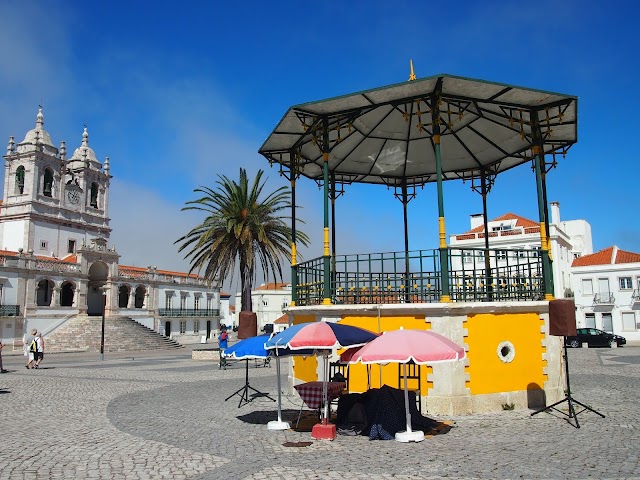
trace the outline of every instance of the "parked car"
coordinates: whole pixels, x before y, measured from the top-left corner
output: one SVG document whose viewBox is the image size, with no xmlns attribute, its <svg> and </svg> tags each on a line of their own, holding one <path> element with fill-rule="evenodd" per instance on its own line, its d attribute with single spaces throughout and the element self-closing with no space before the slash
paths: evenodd
<svg viewBox="0 0 640 480">
<path fill-rule="evenodd" d="M 626 339 L 622 336 L 613 334 L 594 328 L 578 328 L 576 336 L 565 336 L 565 344 L 570 347 L 575 348 L 580 348 L 583 343 L 587 343 L 589 347 L 601 347 L 599 346 L 610 347 L 615 342 L 619 346 L 626 345 Z"/>
</svg>

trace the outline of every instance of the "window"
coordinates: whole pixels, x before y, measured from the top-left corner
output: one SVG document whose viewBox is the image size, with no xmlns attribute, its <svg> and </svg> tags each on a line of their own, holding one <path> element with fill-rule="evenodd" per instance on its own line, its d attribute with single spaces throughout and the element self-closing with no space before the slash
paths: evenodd
<svg viewBox="0 0 640 480">
<path fill-rule="evenodd" d="M 593 313 L 586 313 L 585 316 L 585 326 L 588 328 L 595 328 L 596 325 L 595 320 L 595 314 Z"/>
<path fill-rule="evenodd" d="M 195 310 L 199 310 L 200 308 L 200 296 L 195 296 L 194 299 L 194 308 Z"/>
<path fill-rule="evenodd" d="M 180 300 L 180 310 L 186 310 L 187 306 L 187 299 L 186 295 L 181 295 Z"/>
<path fill-rule="evenodd" d="M 525 258 L 526 256 L 526 252 L 522 249 L 517 249 L 515 253 L 515 256 L 519 258 Z"/>
<path fill-rule="evenodd" d="M 541 247 L 539 246 L 535 246 L 534 248 L 533 246 L 533 251 L 531 256 L 534 258 L 540 258 L 541 256 Z"/>
<path fill-rule="evenodd" d="M 180 321 L 180 332 L 181 334 L 185 334 L 186 332 L 186 328 L 187 322 L 183 320 L 184 321 Z"/>
<path fill-rule="evenodd" d="M 76 240 L 68 240 L 68 246 L 67 253 L 71 254 L 75 252 L 76 246 Z"/>
<path fill-rule="evenodd" d="M 24 192 L 25 167 L 23 166 L 19 166 L 16 170 L 16 191 L 15 193 L 19 194 L 23 194 Z"/>
<path fill-rule="evenodd" d="M 263 306 L 268 307 L 268 299 L 262 298 L 262 302 Z"/>
<path fill-rule="evenodd" d="M 503 260 L 507 258 L 507 251 L 505 250 L 497 250 L 496 252 L 496 256 L 498 260 L 502 259 Z"/>
<path fill-rule="evenodd" d="M 200 328 L 200 324 L 199 320 L 194 320 L 194 333 L 199 333 Z"/>
<path fill-rule="evenodd" d="M 40 242 L 40 249 L 43 250 L 47 250 L 48 246 L 48 242 L 43 240 L 43 241 Z"/>
<path fill-rule="evenodd" d="M 165 309 L 170 310 L 172 309 L 172 302 L 173 292 L 166 292 L 165 295 Z"/>
<path fill-rule="evenodd" d="M 622 329 L 625 331 L 636 331 L 635 314 L 634 312 L 622 312 Z"/>
<path fill-rule="evenodd" d="M 620 290 L 630 290 L 633 288 L 632 285 L 632 278 L 630 277 L 620 277 L 619 280 L 619 284 Z"/>
<path fill-rule="evenodd" d="M 593 284 L 592 279 L 583 279 L 582 282 L 582 294 L 585 295 L 593 295 Z"/>
<path fill-rule="evenodd" d="M 574 259 L 581 257 L 581 254 L 579 253 L 574 253 L 573 255 Z"/>
<path fill-rule="evenodd" d="M 463 262 L 466 263 L 472 263 L 473 259 L 473 257 L 472 259 L 473 253 L 471 252 L 463 252 Z"/>
</svg>

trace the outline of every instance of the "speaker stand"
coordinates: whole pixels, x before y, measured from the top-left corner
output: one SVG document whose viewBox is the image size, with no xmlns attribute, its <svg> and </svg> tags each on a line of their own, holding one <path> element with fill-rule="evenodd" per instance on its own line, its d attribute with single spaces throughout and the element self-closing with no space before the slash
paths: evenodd
<svg viewBox="0 0 640 480">
<path fill-rule="evenodd" d="M 238 405 L 238 409 L 244 404 L 250 403 L 254 398 L 249 399 L 249 389 L 256 393 L 252 396 L 266 397 L 275 402 L 275 400 L 266 393 L 258 390 L 250 386 L 249 381 L 249 377 L 248 373 L 249 369 L 249 361 L 247 358 L 246 362 L 245 385 L 227 397 L 225 400 L 226 401 L 236 395 L 240 395 L 240 400 Z"/>
<path fill-rule="evenodd" d="M 602 419 L 606 416 L 573 398 L 571 393 L 569 371 L 568 355 L 566 341 L 565 337 L 563 337 L 563 358 L 565 366 L 566 382 L 566 394 L 565 398 L 551 405 L 545 407 L 532 413 L 531 416 L 532 416 L 545 411 L 554 410 L 567 417 L 567 422 L 576 428 L 581 428 L 577 416 L 577 415 L 587 410 L 599 415 Z M 568 413 L 555 407 L 566 402 L 568 406 Z M 582 407 L 582 410 L 576 411 L 574 404 Z M 572 422 L 572 418 L 575 423 L 575 426 Z"/>
</svg>

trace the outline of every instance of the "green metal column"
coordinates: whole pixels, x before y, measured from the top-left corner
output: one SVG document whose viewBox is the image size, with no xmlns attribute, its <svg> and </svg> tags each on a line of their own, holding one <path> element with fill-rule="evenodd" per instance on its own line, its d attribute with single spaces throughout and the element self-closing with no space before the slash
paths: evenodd
<svg viewBox="0 0 640 480">
<path fill-rule="evenodd" d="M 436 163 L 437 183 L 439 226 L 440 277 L 442 293 L 440 302 L 451 302 L 449 280 L 448 251 L 446 240 L 446 236 L 443 195 L 443 185 L 441 155 L 440 142 L 440 106 L 442 86 L 442 79 L 438 79 L 432 98 L 432 114 L 433 136 Z"/>
<path fill-rule="evenodd" d="M 538 112 L 534 110 L 530 111 L 531 121 L 531 127 L 533 144 L 534 164 L 536 179 L 538 207 L 539 213 L 541 250 L 544 285 L 545 299 L 550 300 L 554 299 L 553 290 L 553 276 L 550 258 L 550 248 L 547 230 L 547 224 L 544 201 L 545 197 L 545 189 L 543 185 L 542 164 L 543 160 L 542 139 L 540 127 L 538 119 Z"/>
<path fill-rule="evenodd" d="M 289 153 L 290 157 L 290 170 L 291 192 L 291 205 L 292 209 L 291 216 L 291 236 L 292 234 L 291 243 L 291 288 L 292 292 L 290 305 L 295 307 L 297 299 L 297 258 L 296 235 L 296 188 L 295 190 L 296 176 L 295 153 L 292 149 Z"/>
<path fill-rule="evenodd" d="M 324 241 L 323 262 L 323 304 L 327 305 L 331 304 L 331 261 L 329 235 L 329 143 L 328 118 L 323 118 L 323 137 L 322 146 L 323 154 L 324 206 L 324 228 L 323 237 Z"/>
<path fill-rule="evenodd" d="M 336 269 L 336 220 L 335 203 L 337 197 L 335 179 L 335 173 L 331 172 L 330 176 L 331 188 L 331 264 L 331 298 L 335 298 L 336 292 L 336 277 L 337 276 Z"/>
<path fill-rule="evenodd" d="M 404 231 L 405 268 L 404 279 L 404 286 L 405 290 L 404 295 L 406 304 L 410 302 L 410 296 L 409 294 L 410 290 L 409 253 L 408 223 L 408 201 L 409 203 L 406 177 L 403 177 L 402 182 L 402 199 L 403 209 Z"/>
<path fill-rule="evenodd" d="M 481 193 L 483 205 L 483 222 L 485 241 L 485 257 L 484 255 L 487 300 L 493 300 L 493 279 L 491 271 L 491 263 L 489 245 L 488 217 L 487 208 L 487 198 L 488 192 L 486 174 L 484 168 L 481 172 Z"/>
</svg>

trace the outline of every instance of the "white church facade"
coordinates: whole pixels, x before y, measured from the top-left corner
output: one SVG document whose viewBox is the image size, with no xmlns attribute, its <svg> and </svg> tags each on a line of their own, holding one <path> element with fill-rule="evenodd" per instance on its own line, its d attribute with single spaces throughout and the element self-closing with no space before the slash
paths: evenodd
<svg viewBox="0 0 640 480">
<path fill-rule="evenodd" d="M 100 322 L 102 316 L 124 318 L 181 343 L 194 343 L 211 336 L 219 327 L 220 298 L 218 285 L 209 283 L 196 275 L 163 270 L 153 265 L 145 268 L 120 265 L 118 252 L 109 243 L 111 231 L 108 211 L 111 176 L 109 158 L 100 163 L 90 145 L 86 126 L 80 144 L 68 159 L 65 141 L 56 148 L 44 126 L 42 108 L 37 115 L 35 128 L 29 131 L 19 144 L 11 136 L 6 150 L 3 200 L 0 206 L 0 337 L 5 344 L 21 345 L 22 334 L 34 328 L 52 337 L 66 324 L 78 317 L 85 317 Z"/>
</svg>

